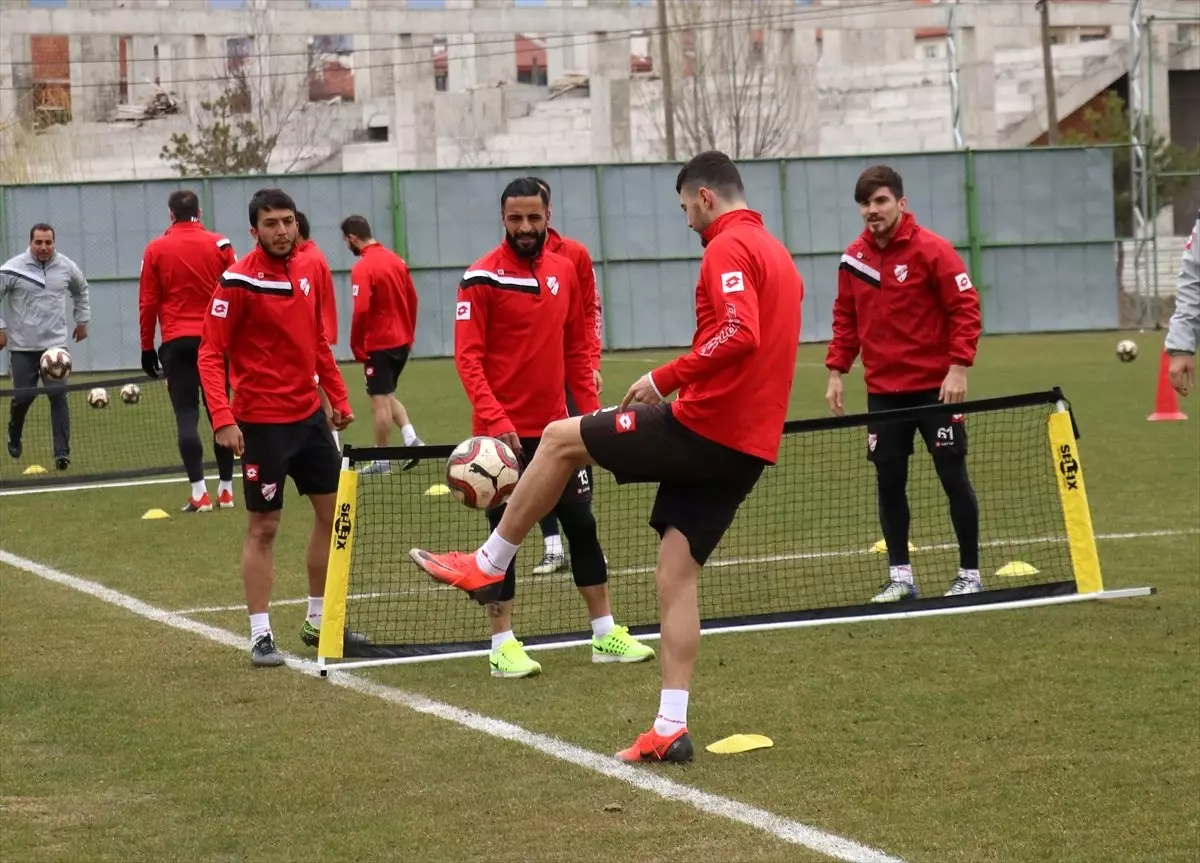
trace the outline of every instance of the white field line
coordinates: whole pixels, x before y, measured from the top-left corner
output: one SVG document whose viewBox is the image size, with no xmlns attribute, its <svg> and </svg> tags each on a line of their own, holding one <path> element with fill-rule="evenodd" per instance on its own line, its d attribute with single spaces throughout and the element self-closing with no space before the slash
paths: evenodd
<svg viewBox="0 0 1200 863">
<path fill-rule="evenodd" d="M 785 553 L 770 555 L 713 560 L 706 563 L 706 568 L 716 568 L 767 563 L 854 557 L 875 553 L 870 549 L 854 549 L 852 550 Z M 1096 534 L 1097 540 L 1131 540 L 1200 534 L 1200 529 L 1186 529 Z M 348 599 L 357 600 L 414 595 L 455 589 L 448 586 L 431 584 L 403 590 L 348 594 Z M 1017 547 L 1068 541 L 1065 537 L 1044 536 L 1022 539 L 998 540 L 981 543 L 981 548 Z M 245 611 L 245 604 L 238 604 L 187 608 L 174 613 L 188 615 Z M 620 576 L 653 573 L 654 565 L 612 569 L 610 575 Z M 915 553 L 958 549 L 957 543 L 942 543 L 915 547 Z M 530 575 L 521 577 L 522 583 L 553 579 L 566 579 L 570 573 L 556 573 L 548 575 Z M 272 605 L 298 605 L 307 603 L 307 598 L 272 599 Z"/>
<path fill-rule="evenodd" d="M 184 474 L 175 476 L 158 478 L 146 478 L 85 484 L 37 487 L 39 486 L 6 490 L 0 490 L 0 497 L 46 493 L 98 490 L 102 489 L 135 487 L 176 483 L 186 484 L 188 480 Z M 215 481 L 219 479 L 217 475 L 205 476 L 206 481 Z"/>
<path fill-rule="evenodd" d="M 468 729 L 525 746 L 557 760 L 612 778 L 661 798 L 687 805 L 697 810 L 749 826 L 789 844 L 801 846 L 831 858 L 849 863 L 904 863 L 885 852 L 726 797 L 719 796 L 676 781 L 644 767 L 634 767 L 613 758 L 522 727 L 409 692 L 379 684 L 344 671 L 331 670 L 326 679 L 335 685 L 399 705 L 422 714 L 433 716 Z M 249 639 L 152 605 L 89 580 L 71 575 L 31 560 L 0 550 L 0 562 L 54 583 L 79 591 L 142 617 L 241 651 L 245 662 Z M 307 675 L 318 675 L 316 664 L 286 653 L 288 667 Z"/>
</svg>

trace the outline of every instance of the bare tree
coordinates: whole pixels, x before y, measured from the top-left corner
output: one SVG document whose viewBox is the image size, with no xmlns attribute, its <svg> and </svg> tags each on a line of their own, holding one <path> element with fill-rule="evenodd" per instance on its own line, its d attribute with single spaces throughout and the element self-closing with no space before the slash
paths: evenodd
<svg viewBox="0 0 1200 863">
<path fill-rule="evenodd" d="M 799 127 L 811 105 L 802 104 L 801 69 L 792 53 L 792 31 L 786 28 L 775 3 L 752 0 L 728 0 L 718 3 L 659 0 L 667 4 L 670 38 L 673 106 L 653 112 L 656 126 L 662 131 L 664 110 L 673 108 L 681 158 L 707 149 L 720 149 L 736 159 L 792 154 L 799 138 Z"/>
</svg>

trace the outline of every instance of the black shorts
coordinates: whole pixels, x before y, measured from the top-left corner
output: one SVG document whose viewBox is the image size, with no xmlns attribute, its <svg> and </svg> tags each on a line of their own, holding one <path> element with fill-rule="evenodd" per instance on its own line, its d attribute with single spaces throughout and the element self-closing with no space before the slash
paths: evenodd
<svg viewBox="0 0 1200 863">
<path fill-rule="evenodd" d="M 337 492 L 342 461 L 323 412 L 319 410 L 307 418 L 295 423 L 239 423 L 244 438 L 243 469 L 243 495 L 247 510 L 253 512 L 272 512 L 282 508 L 286 478 L 291 476 L 300 495 L 333 494 Z"/>
<path fill-rule="evenodd" d="M 618 483 L 659 483 L 649 523 L 662 536 L 668 527 L 674 527 L 688 539 L 692 557 L 702 566 L 709 558 L 732 523 L 739 507 L 755 486 L 767 462 L 722 445 L 693 432 L 674 418 L 669 404 L 651 406 L 635 405 L 623 412 L 611 407 L 582 417 L 580 429 L 585 447 L 596 464 L 612 473 Z"/>
<path fill-rule="evenodd" d="M 944 413 L 938 412 L 924 418 L 884 423 L 867 423 L 867 456 L 870 461 L 878 462 L 911 456 L 914 450 L 914 434 L 919 430 L 929 451 L 934 457 L 963 456 L 967 454 L 967 430 L 963 414 L 954 413 L 953 407 L 948 407 Z M 904 393 L 884 394 L 868 394 L 867 405 L 868 413 L 941 404 L 938 390 L 924 390 Z"/>
<path fill-rule="evenodd" d="M 396 348 L 369 352 L 364 368 L 368 395 L 390 395 L 395 392 L 399 378 L 406 364 L 410 351 L 410 345 Z"/>
<path fill-rule="evenodd" d="M 197 336 L 184 336 L 160 344 L 159 356 L 172 405 L 175 410 L 195 408 L 203 401 L 207 409 L 198 367 L 198 351 L 201 339 Z"/>
</svg>

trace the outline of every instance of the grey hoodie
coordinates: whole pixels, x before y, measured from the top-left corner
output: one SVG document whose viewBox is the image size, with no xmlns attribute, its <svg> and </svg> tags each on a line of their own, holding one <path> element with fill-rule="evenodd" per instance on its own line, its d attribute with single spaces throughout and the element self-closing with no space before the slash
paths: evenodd
<svg viewBox="0 0 1200 863">
<path fill-rule="evenodd" d="M 1194 354 L 1197 349 L 1197 342 L 1200 338 L 1200 219 L 1199 217 L 1189 237 L 1183 256 L 1176 296 L 1175 310 L 1169 322 L 1165 345 L 1167 352 Z"/>
<path fill-rule="evenodd" d="M 6 330 L 7 346 L 11 351 L 41 351 L 54 347 L 67 347 L 69 334 L 66 315 L 66 299 L 68 292 L 73 298 L 73 316 L 76 324 L 87 324 L 90 318 L 89 286 L 79 267 L 70 259 L 57 252 L 44 265 L 28 250 L 0 265 L 0 330 Z"/>
</svg>

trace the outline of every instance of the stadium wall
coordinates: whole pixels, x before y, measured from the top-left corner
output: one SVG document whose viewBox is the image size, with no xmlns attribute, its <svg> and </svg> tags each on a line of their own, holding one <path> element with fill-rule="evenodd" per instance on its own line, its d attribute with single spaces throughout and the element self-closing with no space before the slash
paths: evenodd
<svg viewBox="0 0 1200 863">
<path fill-rule="evenodd" d="M 351 305 L 348 275 L 354 260 L 341 241 L 339 221 L 351 212 L 367 215 L 378 238 L 408 259 L 421 300 L 415 356 L 450 356 L 456 283 L 464 268 L 500 240 L 498 201 L 502 188 L 512 177 L 534 172 L 553 185 L 554 226 L 585 243 L 593 254 L 605 306 L 605 344 L 608 349 L 675 347 L 691 343 L 693 293 L 701 247 L 681 216 L 674 187 L 677 165 L 626 164 L 522 169 L 484 169 L 375 174 L 293 174 L 288 176 L 0 186 L 0 251 L 6 259 L 27 247 L 29 226 L 43 220 L 56 226 L 59 250 L 79 264 L 91 282 L 93 319 L 88 340 L 70 348 L 79 372 L 138 368 L 137 282 L 143 247 L 167 227 L 166 198 L 177 187 L 199 191 L 208 228 L 228 235 L 241 255 L 251 249 L 246 204 L 253 191 L 267 185 L 282 185 L 309 216 L 315 237 L 336 272 L 341 336 L 336 354 L 346 360 Z M 1099 147 L 1033 149 L 750 161 L 741 165 L 749 199 L 776 235 L 785 239 L 807 284 L 802 340 L 829 339 L 838 258 L 862 226 L 851 192 L 860 170 L 886 161 L 903 175 L 910 208 L 920 222 L 951 239 L 961 252 L 983 297 L 985 330 L 992 333 L 1110 329 L 1118 325 L 1111 150 Z M 0 373 L 7 370 L 7 355 L 0 351 Z"/>
</svg>

